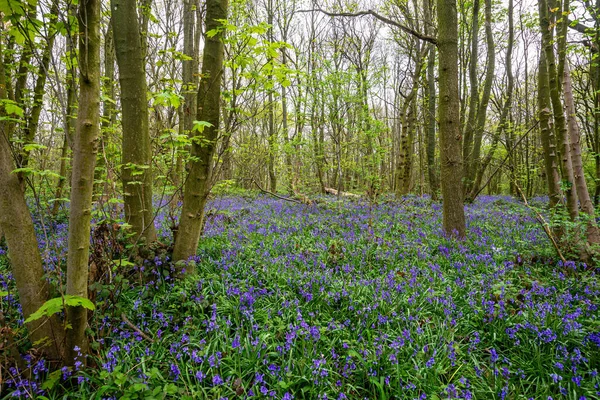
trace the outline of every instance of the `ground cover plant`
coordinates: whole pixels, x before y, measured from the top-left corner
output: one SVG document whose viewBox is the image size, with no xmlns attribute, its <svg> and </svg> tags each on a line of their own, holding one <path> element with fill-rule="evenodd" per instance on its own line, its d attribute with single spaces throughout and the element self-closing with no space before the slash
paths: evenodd
<svg viewBox="0 0 600 400">
<path fill-rule="evenodd" d="M 194 261 L 197 273 L 180 280 L 166 250 L 142 265 L 127 265 L 129 274 L 117 274 L 94 289 L 97 308 L 90 321 L 92 348 L 87 367 L 53 369 L 22 337 L 22 321 L 5 250 L 0 250 L 0 309 L 7 323 L 0 330 L 3 361 L 9 360 L 9 338 L 24 356 L 22 371 L 15 365 L 2 369 L 1 398 L 169 399 L 206 399 L 266 398 L 283 399 L 600 399 L 600 338 L 598 269 L 593 266 L 557 261 L 546 235 L 528 209 L 509 197 L 483 197 L 466 208 L 468 235 L 464 242 L 445 237 L 442 230 L 440 204 L 426 198 L 408 197 L 401 202 L 327 201 L 308 206 L 268 197 L 219 197 L 209 202 L 205 233 Z M 67 225 L 56 220 L 38 232 L 49 278 L 60 283 Z M 166 244 L 170 241 L 168 208 L 163 208 L 155 226 Z"/>
</svg>

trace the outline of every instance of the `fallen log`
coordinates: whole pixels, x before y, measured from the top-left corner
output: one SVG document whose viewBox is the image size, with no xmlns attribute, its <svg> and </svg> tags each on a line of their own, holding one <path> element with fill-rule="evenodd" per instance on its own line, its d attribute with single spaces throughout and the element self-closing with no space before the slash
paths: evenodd
<svg viewBox="0 0 600 400">
<path fill-rule="evenodd" d="M 361 198 L 361 196 L 353 193 L 346 192 L 340 191 L 339 194 L 337 189 L 325 187 L 325 193 L 328 194 L 336 196 L 355 198 Z"/>
</svg>

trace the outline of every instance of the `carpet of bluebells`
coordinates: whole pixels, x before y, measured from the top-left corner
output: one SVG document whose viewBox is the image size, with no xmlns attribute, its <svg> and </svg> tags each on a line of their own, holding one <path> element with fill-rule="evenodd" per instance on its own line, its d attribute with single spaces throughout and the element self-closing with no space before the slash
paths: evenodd
<svg viewBox="0 0 600 400">
<path fill-rule="evenodd" d="M 310 207 L 265 197 L 218 197 L 209 204 L 210 213 L 195 261 L 197 274 L 182 280 L 175 275 L 175 268 L 163 257 L 136 267 L 148 277 L 141 283 L 131 279 L 112 294 L 111 304 L 100 295 L 96 301 L 110 305 L 96 311 L 91 321 L 92 350 L 87 367 L 63 368 L 53 372 L 50 365 L 30 351 L 25 357 L 32 373 L 20 375 L 14 367 L 0 371 L 1 398 L 178 399 L 564 399 L 600 399 L 600 286 L 598 276 L 600 269 L 571 262 L 558 262 L 545 234 L 529 210 L 511 198 L 485 197 L 467 208 L 468 238 L 460 243 L 442 235 L 440 204 L 412 196 L 399 202 L 324 201 Z M 65 256 L 66 224 L 46 221 L 47 229 L 39 235 L 47 265 L 60 265 Z M 22 324 L 4 249 L 0 251 L 0 291 L 10 292 L 0 302 L 2 312 Z M 166 244 L 171 241 L 165 207 L 155 222 Z M 121 311 L 146 337 L 121 320 Z"/>
</svg>

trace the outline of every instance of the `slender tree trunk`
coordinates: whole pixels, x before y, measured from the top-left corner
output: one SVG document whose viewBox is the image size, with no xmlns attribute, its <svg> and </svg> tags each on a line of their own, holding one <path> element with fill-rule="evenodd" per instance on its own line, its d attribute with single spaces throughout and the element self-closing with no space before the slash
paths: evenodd
<svg viewBox="0 0 600 400">
<path fill-rule="evenodd" d="M 569 68 L 568 61 L 564 65 L 563 80 L 564 90 L 565 106 L 567 114 L 568 130 L 570 141 L 570 151 L 574 178 L 574 182 L 582 211 L 588 215 L 587 238 L 588 244 L 592 244 L 596 245 L 600 244 L 600 232 L 596 223 L 594 206 L 590 197 L 585 177 L 580 143 L 581 137 L 576 114 Z"/>
<path fill-rule="evenodd" d="M 26 318 L 41 307 L 48 299 L 48 285 L 44 275 L 42 263 L 31 215 L 26 203 L 21 184 L 17 175 L 12 173 L 15 168 L 13 154 L 9 143 L 10 131 L 10 126 L 7 122 L 0 119 L 0 188 L 0 240 L 4 235 L 8 247 L 13 276 L 15 281 L 24 318 Z M 56 359 L 62 358 L 62 349 L 64 332 L 57 318 L 53 317 L 49 321 L 44 318 L 28 323 L 29 335 L 32 342 L 44 343 L 40 346 L 50 358 Z M 0 99 L 6 99 L 7 93 L 5 89 L 6 75 L 5 67 L 3 63 L 0 67 Z M 0 108 L 0 117 L 5 116 L 4 108 Z M 2 54 L 2 45 L 0 41 L 0 54 Z"/>
<path fill-rule="evenodd" d="M 476 128 L 477 112 L 479 101 L 478 78 L 477 71 L 479 40 L 479 12 L 480 4 L 479 0 L 473 0 L 472 20 L 471 27 L 472 31 L 471 38 L 471 53 L 469 63 L 469 73 L 470 97 L 467 121 L 464 128 L 463 156 L 465 168 L 465 191 L 467 194 L 473 184 L 470 181 L 469 171 L 471 170 L 473 151 L 473 138 Z"/>
<path fill-rule="evenodd" d="M 79 29 L 79 67 L 80 73 L 79 82 L 80 90 L 77 121 L 74 143 L 69 222 L 67 273 L 67 295 L 77 296 L 87 298 L 88 292 L 88 268 L 90 237 L 90 229 L 94 173 L 100 129 L 100 10 L 100 0 L 81 0 L 78 13 Z M 67 363 L 74 363 L 78 361 L 85 363 L 85 356 L 88 350 L 88 343 L 85 331 L 87 324 L 87 308 L 79 307 L 67 307 L 67 320 L 71 328 L 67 332 Z"/>
<path fill-rule="evenodd" d="M 42 109 L 48 70 L 56 36 L 56 32 L 51 32 L 48 38 L 41 58 L 33 95 L 33 104 L 30 111 L 24 131 L 24 140 L 25 144 L 34 143 L 38 128 L 40 116 Z M 20 168 L 26 168 L 29 163 L 30 152 L 24 149 L 22 153 L 22 158 L 20 164 Z M 58 2 L 54 0 L 51 9 L 51 13 L 55 16 L 58 12 Z"/>
<path fill-rule="evenodd" d="M 492 29 L 492 7 L 491 0 L 485 0 L 485 24 L 487 55 L 487 67 L 483 90 L 477 113 L 477 121 L 475 127 L 471 160 L 465 172 L 470 190 L 465 192 L 468 196 L 468 200 L 472 199 L 472 194 L 478 190 L 481 183 L 481 178 L 489 162 L 481 162 L 481 149 L 487 114 L 487 109 L 489 104 L 492 86 L 495 74 L 495 47 Z M 512 56 L 512 41 L 508 41 L 511 52 L 510 56 Z M 495 146 L 491 148 L 495 151 Z M 488 159 L 487 156 L 484 161 Z"/>
<path fill-rule="evenodd" d="M 135 0 L 111 0 L 112 19 L 117 63 L 119 68 L 119 80 L 121 88 L 122 122 L 123 131 L 122 148 L 122 178 L 124 195 L 125 221 L 130 224 L 135 235 L 135 239 L 142 237 L 149 243 L 156 240 L 156 233 L 153 220 L 152 199 L 152 174 L 151 159 L 152 155 L 148 124 L 148 112 L 147 89 L 144 64 L 144 55 Z"/>
<path fill-rule="evenodd" d="M 192 155 L 195 159 L 191 163 L 190 171 L 185 185 L 184 200 L 177 237 L 174 248 L 173 257 L 175 261 L 186 260 L 191 256 L 195 255 L 201 232 L 205 205 L 210 189 L 212 159 L 214 154 L 220 119 L 220 101 L 221 93 L 220 86 L 223 69 L 224 47 L 222 40 L 223 32 L 217 29 L 221 26 L 221 21 L 227 18 L 228 0 L 206 0 L 206 32 L 217 31 L 215 35 L 209 36 L 205 34 L 205 45 L 203 57 L 202 70 L 197 102 L 198 108 L 197 119 L 212 124 L 192 138 Z M 194 272 L 189 268 L 188 273 Z"/>
<path fill-rule="evenodd" d="M 466 231 L 464 209 L 463 187 L 462 183 L 463 173 L 462 146 L 462 136 L 460 132 L 458 80 L 458 50 L 457 13 L 456 0 L 437 0 L 438 22 L 439 78 L 439 105 L 440 143 L 441 183 L 443 202 L 443 228 L 447 235 L 463 238 Z"/>
<path fill-rule="evenodd" d="M 72 143 L 74 125 L 75 125 L 75 99 L 77 92 L 75 73 L 75 69 L 71 61 L 67 79 L 66 114 L 64 117 L 64 136 L 60 162 L 59 176 L 55 193 L 55 200 L 52 211 L 52 215 L 57 215 L 62 201 L 64 188 L 67 181 L 68 165 L 68 158 L 69 144 Z M 67 40 L 67 44 L 70 54 L 75 54 L 73 47 L 74 37 L 73 40 Z"/>
<path fill-rule="evenodd" d="M 274 120 L 275 116 L 274 101 L 274 84 L 275 84 L 273 75 L 270 72 L 268 79 L 272 85 L 268 90 L 268 142 L 269 146 L 268 161 L 269 185 L 271 191 L 275 193 L 277 190 L 277 178 L 275 172 L 276 153 L 277 143 L 277 134 Z M 273 22 L 273 16 L 274 12 L 273 5 L 273 0 L 269 0 L 267 9 L 268 19 L 268 39 L 270 43 L 274 43 Z M 269 63 L 273 64 L 274 60 L 272 57 L 269 57 Z"/>
<path fill-rule="evenodd" d="M 114 178 L 109 167 L 106 162 L 106 149 L 109 138 L 109 134 L 114 128 L 116 122 L 115 103 L 115 88 L 114 84 L 115 76 L 115 52 L 112 25 L 112 21 L 109 20 L 107 29 L 104 36 L 104 80 L 102 86 L 102 90 L 104 98 L 103 103 L 103 110 L 101 120 L 101 131 L 100 142 L 95 173 L 96 186 L 94 190 L 95 196 L 107 196 L 114 195 Z M 105 176 L 101 175 L 105 169 Z"/>
<path fill-rule="evenodd" d="M 196 37 L 195 33 L 200 30 L 200 26 L 195 26 L 195 11 L 194 11 L 196 0 L 184 0 L 183 29 L 184 35 L 183 40 L 184 54 L 190 58 L 182 62 L 183 95 L 184 99 L 182 106 L 182 119 L 181 128 L 185 134 L 190 135 L 193 127 L 193 123 L 197 107 L 197 91 L 198 81 L 196 77 L 198 69 L 196 41 Z M 174 184 L 178 189 L 180 186 L 181 174 L 183 174 L 183 160 L 181 155 L 177 154 L 174 180 Z M 182 191 L 177 190 L 180 194 L 180 200 L 182 200 Z"/>
<path fill-rule="evenodd" d="M 437 200 L 439 188 L 439 184 L 437 176 L 437 170 L 435 161 L 436 139 L 436 99 L 435 76 L 435 68 L 436 48 L 433 44 L 429 44 L 427 64 L 427 99 L 425 117 L 425 128 L 427 135 L 427 166 L 429 189 L 432 200 Z M 433 24 L 432 11 L 432 5 L 429 0 L 424 0 L 425 30 L 427 34 L 431 34 Z"/>
<path fill-rule="evenodd" d="M 437 201 L 439 187 L 439 183 L 437 177 L 437 172 L 435 160 L 436 139 L 435 135 L 436 131 L 436 121 L 435 117 L 436 101 L 435 74 L 434 76 L 435 64 L 435 46 L 430 45 L 429 52 L 427 70 L 427 90 L 428 94 L 427 99 L 427 115 L 425 119 L 426 123 L 427 139 L 427 161 L 428 177 L 430 193 L 432 199 Z"/>
<path fill-rule="evenodd" d="M 395 189 L 397 197 L 407 194 L 410 186 L 410 182 L 412 161 L 412 156 L 414 152 L 415 111 L 413 106 L 416 101 L 425 53 L 425 49 L 421 49 L 420 43 L 416 40 L 415 59 L 415 68 L 412 75 L 412 85 L 411 90 L 406 97 L 401 113 L 402 123 L 400 146 L 396 175 Z"/>
<path fill-rule="evenodd" d="M 549 19 L 549 9 L 547 0 L 539 0 L 540 27 L 542 32 L 542 48 L 545 53 L 549 78 L 550 97 L 553 110 L 555 125 L 555 131 L 559 154 L 559 158 L 561 165 L 561 177 L 567 202 L 567 209 L 571 219 L 574 221 L 578 214 L 578 208 L 576 192 L 573 182 L 573 172 L 569 148 L 569 139 L 567 135 L 563 105 L 560 96 L 561 91 L 560 84 L 557 73 L 556 59 L 554 51 L 552 30 Z"/>
<path fill-rule="evenodd" d="M 556 152 L 556 145 L 552 127 L 550 121 L 551 117 L 548 76 L 545 56 L 545 52 L 541 50 L 538 71 L 538 102 L 541 140 L 544 153 L 544 162 L 548 188 L 549 206 L 552 209 L 561 202 L 560 176 L 558 169 L 558 160 Z"/>
</svg>

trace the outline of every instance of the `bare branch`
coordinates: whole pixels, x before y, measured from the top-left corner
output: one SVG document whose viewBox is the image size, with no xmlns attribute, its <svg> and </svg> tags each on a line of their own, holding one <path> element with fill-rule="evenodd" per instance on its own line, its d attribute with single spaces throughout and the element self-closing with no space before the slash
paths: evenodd
<svg viewBox="0 0 600 400">
<path fill-rule="evenodd" d="M 346 12 L 330 12 L 317 7 L 313 9 L 301 10 L 296 11 L 299 13 L 320 12 L 331 17 L 357 17 L 370 15 L 383 22 L 386 24 L 396 27 L 413 36 L 421 40 L 437 45 L 437 38 L 423 34 L 411 28 L 391 19 L 379 14 L 372 10 L 359 11 L 354 13 Z"/>
<path fill-rule="evenodd" d="M 136 332 L 143 338 L 147 340 L 152 343 L 154 343 L 154 340 L 149 336 L 132 323 L 126 316 L 125 313 L 121 313 L 121 317 L 124 323 L 127 325 Z"/>
</svg>

